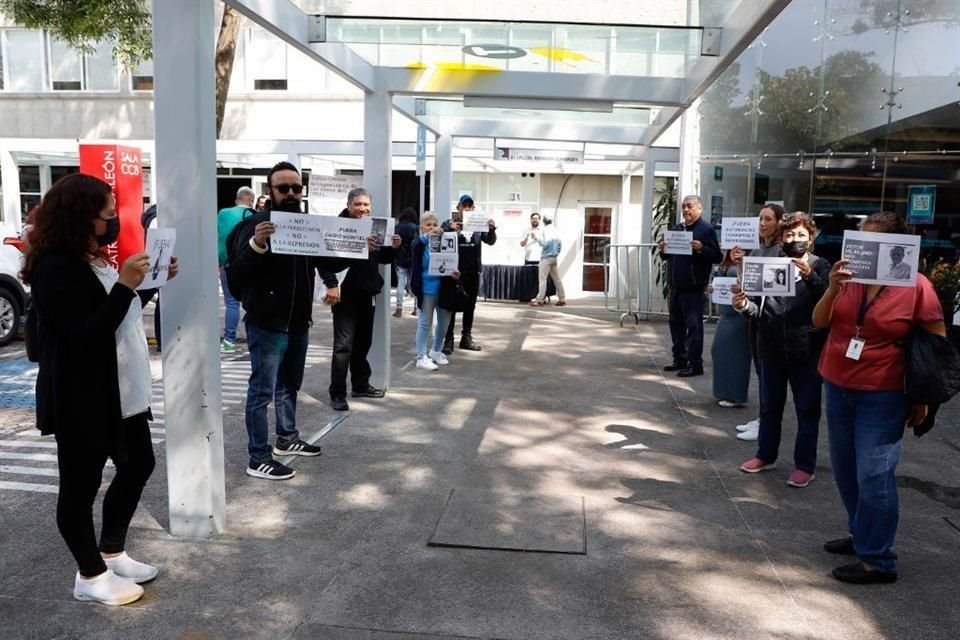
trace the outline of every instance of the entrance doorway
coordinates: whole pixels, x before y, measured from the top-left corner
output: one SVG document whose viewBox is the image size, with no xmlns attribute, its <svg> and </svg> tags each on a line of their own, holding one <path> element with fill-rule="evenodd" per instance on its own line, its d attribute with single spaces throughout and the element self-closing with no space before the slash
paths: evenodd
<svg viewBox="0 0 960 640">
<path fill-rule="evenodd" d="M 606 247 L 610 245 L 614 226 L 614 220 L 618 207 L 618 203 L 610 202 L 579 202 L 579 208 L 583 224 L 581 237 L 582 279 L 582 291 L 603 293 L 605 284 L 605 274 L 604 259 Z"/>
</svg>

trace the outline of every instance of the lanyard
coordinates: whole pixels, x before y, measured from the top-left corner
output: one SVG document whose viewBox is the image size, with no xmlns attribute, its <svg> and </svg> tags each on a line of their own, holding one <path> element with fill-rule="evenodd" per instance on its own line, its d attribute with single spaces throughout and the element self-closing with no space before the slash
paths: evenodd
<svg viewBox="0 0 960 640">
<path fill-rule="evenodd" d="M 867 299 L 868 293 L 865 287 L 863 297 L 862 298 L 858 314 L 856 329 L 856 337 L 859 338 L 864 324 L 867 311 L 869 308 L 876 300 L 885 288 L 885 286 L 881 286 L 881 287 L 873 298 L 869 302 Z"/>
</svg>

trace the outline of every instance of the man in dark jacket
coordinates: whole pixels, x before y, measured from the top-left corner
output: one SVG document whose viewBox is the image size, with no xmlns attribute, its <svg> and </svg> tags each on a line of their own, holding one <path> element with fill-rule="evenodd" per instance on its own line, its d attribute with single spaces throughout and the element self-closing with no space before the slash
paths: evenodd
<svg viewBox="0 0 960 640">
<path fill-rule="evenodd" d="M 670 329 L 673 346 L 673 362 L 664 368 L 665 371 L 677 371 L 678 377 L 690 377 L 703 374 L 703 316 L 705 301 L 705 292 L 712 266 L 722 261 L 722 254 L 714 228 L 701 218 L 703 207 L 700 198 L 694 194 L 683 198 L 681 206 L 683 221 L 675 230 L 693 232 L 692 255 L 664 254 L 665 243 L 661 241 L 659 247 L 660 253 L 668 264 L 668 281 L 670 289 L 669 310 Z"/>
<path fill-rule="evenodd" d="M 392 246 L 384 247 L 371 245 L 367 261 L 354 261 L 346 274 L 338 300 L 333 306 L 334 330 L 334 342 L 329 391 L 332 409 L 343 411 L 350 409 L 346 399 L 346 381 L 348 368 L 351 374 L 352 396 L 366 398 L 383 398 L 385 390 L 374 388 L 370 383 L 371 369 L 366 357 L 372 344 L 375 310 L 372 299 L 383 289 L 384 281 L 380 274 L 379 265 L 393 263 L 395 251 L 401 244 L 401 236 L 393 235 Z M 348 194 L 347 207 L 341 212 L 340 217 L 358 218 L 371 215 L 371 198 L 369 192 L 362 188 L 355 188 Z M 334 274 L 326 274 L 325 279 Z"/>
<path fill-rule="evenodd" d="M 483 348 L 472 339 L 472 331 L 475 310 L 479 289 L 479 282 L 482 269 L 482 242 L 492 246 L 497 240 L 495 221 L 491 219 L 487 221 L 489 231 L 473 233 L 469 238 L 461 233 L 463 212 L 474 211 L 475 203 L 471 196 L 466 194 L 460 197 L 457 207 L 458 217 L 445 222 L 442 228 L 446 231 L 455 231 L 459 233 L 459 260 L 460 282 L 469 296 L 467 307 L 463 309 L 462 332 L 459 346 L 462 350 L 479 351 Z M 451 314 L 442 352 L 448 356 L 454 349 L 456 311 Z"/>
<path fill-rule="evenodd" d="M 395 264 L 397 275 L 396 304 L 393 317 L 402 317 L 402 306 L 405 293 L 410 288 L 411 268 L 411 259 L 410 255 L 412 243 L 420 234 L 417 211 L 411 207 L 407 207 L 401 213 L 396 226 L 396 234 L 401 237 L 401 246 L 395 256 Z M 412 315 L 416 316 L 417 312 L 416 301 L 414 304 Z"/>
<path fill-rule="evenodd" d="M 302 441 L 295 424 L 297 395 L 303 379 L 313 301 L 316 272 L 324 273 L 324 282 L 329 289 L 328 302 L 338 296 L 336 272 L 355 262 L 351 260 L 276 254 L 271 251 L 269 239 L 276 229 L 268 209 L 243 220 L 234 246 L 229 248 L 231 277 L 243 285 L 243 304 L 252 371 L 246 401 L 245 418 L 248 435 L 249 465 L 245 473 L 253 477 L 274 480 L 285 480 L 295 476 L 295 470 L 272 459 L 272 455 L 320 456 L 321 448 Z M 267 182 L 273 210 L 296 213 L 301 212 L 302 181 L 298 169 L 287 161 L 273 166 L 268 175 Z M 275 403 L 277 440 L 274 448 L 269 447 L 267 408 L 272 399 Z"/>
</svg>

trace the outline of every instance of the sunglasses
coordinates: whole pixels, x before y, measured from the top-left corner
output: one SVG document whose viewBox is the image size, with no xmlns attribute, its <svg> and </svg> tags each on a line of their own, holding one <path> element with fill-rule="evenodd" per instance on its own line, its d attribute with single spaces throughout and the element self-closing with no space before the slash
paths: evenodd
<svg viewBox="0 0 960 640">
<path fill-rule="evenodd" d="M 303 189 L 303 185 L 298 183 L 296 184 L 285 184 L 273 185 L 273 187 L 283 195 L 288 194 L 291 190 L 295 194 L 300 195 Z"/>
</svg>

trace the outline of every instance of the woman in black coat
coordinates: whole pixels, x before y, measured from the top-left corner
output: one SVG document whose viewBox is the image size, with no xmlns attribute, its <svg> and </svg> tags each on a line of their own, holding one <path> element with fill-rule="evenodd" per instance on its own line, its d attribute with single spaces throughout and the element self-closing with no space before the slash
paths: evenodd
<svg viewBox="0 0 960 640">
<path fill-rule="evenodd" d="M 149 427 L 151 385 L 149 359 L 142 323 L 140 298 L 134 292 L 146 275 L 150 263 L 146 252 L 129 256 L 117 272 L 106 259 L 103 249 L 116 240 L 120 229 L 110 185 L 96 178 L 78 173 L 63 178 L 53 185 L 39 205 L 21 278 L 31 285 L 37 324 L 36 344 L 40 352 L 36 394 L 38 427 L 43 434 L 55 434 L 58 447 L 59 492 L 56 523 L 79 568 L 74 582 L 74 598 L 119 606 L 139 599 L 144 592 L 140 584 L 156 578 L 157 568 L 134 560 L 124 552 L 126 532 L 154 463 Z M 92 510 L 107 458 L 113 459 L 117 472 L 105 495 L 100 542 L 96 541 Z M 175 277 L 178 268 L 175 257 L 170 264 L 169 277 Z"/>
</svg>

